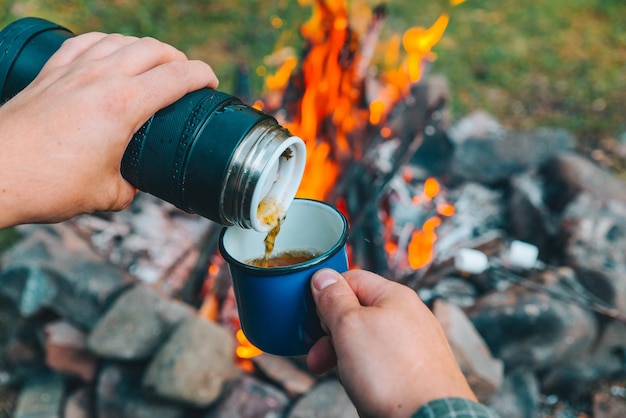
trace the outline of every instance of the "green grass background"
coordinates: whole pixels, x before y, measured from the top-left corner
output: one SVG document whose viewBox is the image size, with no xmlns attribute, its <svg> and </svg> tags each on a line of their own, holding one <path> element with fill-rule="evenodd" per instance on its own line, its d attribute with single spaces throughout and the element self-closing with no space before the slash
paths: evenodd
<svg viewBox="0 0 626 418">
<path fill-rule="evenodd" d="M 453 9 L 450 24 L 442 40 L 435 48 L 438 58 L 431 71 L 446 75 L 451 85 L 453 115 L 457 118 L 473 110 L 486 108 L 511 130 L 531 129 L 538 126 L 557 126 L 570 129 L 582 145 L 591 148 L 607 140 L 620 140 L 626 130 L 626 0 L 469 0 Z M 279 46 L 301 47 L 298 28 L 310 15 L 310 9 L 293 0 L 260 1 L 256 0 L 201 1 L 197 0 L 0 0 L 0 23 L 2 27 L 20 16 L 37 16 L 52 20 L 78 33 L 95 30 L 155 37 L 178 47 L 192 57 L 210 62 L 220 78 L 222 91 L 233 92 L 236 66 L 243 63 L 250 67 L 252 93 L 260 96 L 263 82 L 254 70 Z M 386 5 L 388 11 L 383 40 L 412 26 L 429 26 L 448 5 L 444 0 L 389 0 Z M 357 4 L 367 3 L 370 8 L 380 3 L 354 0 L 347 3 L 355 10 Z M 282 25 L 271 25 L 279 18 Z"/>
</svg>

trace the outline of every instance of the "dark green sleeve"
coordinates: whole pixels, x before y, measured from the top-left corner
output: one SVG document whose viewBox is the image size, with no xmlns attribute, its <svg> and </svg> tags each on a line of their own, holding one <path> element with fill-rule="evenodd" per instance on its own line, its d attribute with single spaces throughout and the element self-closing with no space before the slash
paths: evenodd
<svg viewBox="0 0 626 418">
<path fill-rule="evenodd" d="M 445 398 L 432 401 L 424 405 L 412 415 L 412 418 L 499 418 L 499 415 L 491 409 L 483 405 L 466 399 L 458 398 Z"/>
</svg>

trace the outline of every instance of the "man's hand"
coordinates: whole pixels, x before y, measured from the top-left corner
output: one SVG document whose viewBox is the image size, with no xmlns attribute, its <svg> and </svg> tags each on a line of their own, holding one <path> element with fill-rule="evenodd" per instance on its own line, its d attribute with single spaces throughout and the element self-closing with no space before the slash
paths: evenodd
<svg viewBox="0 0 626 418">
<path fill-rule="evenodd" d="M 177 49 L 151 38 L 138 38 L 115 34 L 89 33 L 68 39 L 50 59 L 33 82 L 0 108 L 0 228 L 23 223 L 58 222 L 79 214 L 102 210 L 119 210 L 131 203 L 136 191 L 120 174 L 120 165 L 123 154 L 132 136 L 153 114 L 190 92 L 205 87 L 216 88 L 218 81 L 210 66 L 202 62 L 189 60 Z"/>
</svg>

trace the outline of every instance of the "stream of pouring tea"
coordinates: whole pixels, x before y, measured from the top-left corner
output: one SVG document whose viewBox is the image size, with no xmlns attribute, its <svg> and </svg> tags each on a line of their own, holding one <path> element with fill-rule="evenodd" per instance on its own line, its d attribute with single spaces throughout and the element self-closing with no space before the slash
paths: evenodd
<svg viewBox="0 0 626 418">
<path fill-rule="evenodd" d="M 257 210 L 257 216 L 261 222 L 272 226 L 272 229 L 268 233 L 264 240 L 265 246 L 265 252 L 260 267 L 268 267 L 271 254 L 274 248 L 276 238 L 280 230 L 281 224 L 284 219 L 283 214 L 275 200 L 266 198 L 261 201 Z"/>
</svg>

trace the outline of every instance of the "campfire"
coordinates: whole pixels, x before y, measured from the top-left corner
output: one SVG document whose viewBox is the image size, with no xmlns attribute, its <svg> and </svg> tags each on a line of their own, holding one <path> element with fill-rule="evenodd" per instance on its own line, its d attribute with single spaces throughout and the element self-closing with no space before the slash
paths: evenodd
<svg viewBox="0 0 626 418">
<path fill-rule="evenodd" d="M 575 151 L 575 141 L 567 131 L 552 129 L 511 133 L 489 115 L 479 111 L 453 121 L 447 106 L 451 94 L 445 79 L 430 72 L 436 46 L 461 1 L 457 0 L 427 28 L 412 28 L 389 39 L 381 39 L 386 13 L 384 5 L 372 9 L 364 31 L 354 29 L 344 0 L 311 1 L 312 15 L 300 28 L 306 46 L 301 57 L 280 51 L 270 58 L 277 68 L 266 80 L 266 91 L 255 104 L 307 142 L 308 161 L 299 196 L 326 201 L 340 208 L 350 222 L 349 255 L 351 267 L 371 270 L 414 289 L 438 317 L 464 373 L 479 398 L 506 416 L 619 416 L 624 413 L 626 350 L 626 184 Z M 6 340 L 1 342 L 0 386 L 6 387 L 6 402 L 22 417 L 35 410 L 84 416 L 196 416 L 357 416 L 335 375 L 311 376 L 300 358 L 280 358 L 265 354 L 249 343 L 241 331 L 228 271 L 216 247 L 220 226 L 183 212 L 148 195 L 139 194 L 128 211 L 83 216 L 59 225 L 22 227 L 24 239 L 3 257 L 0 278 L 3 315 L 20 320 L 1 320 Z"/>
</svg>

